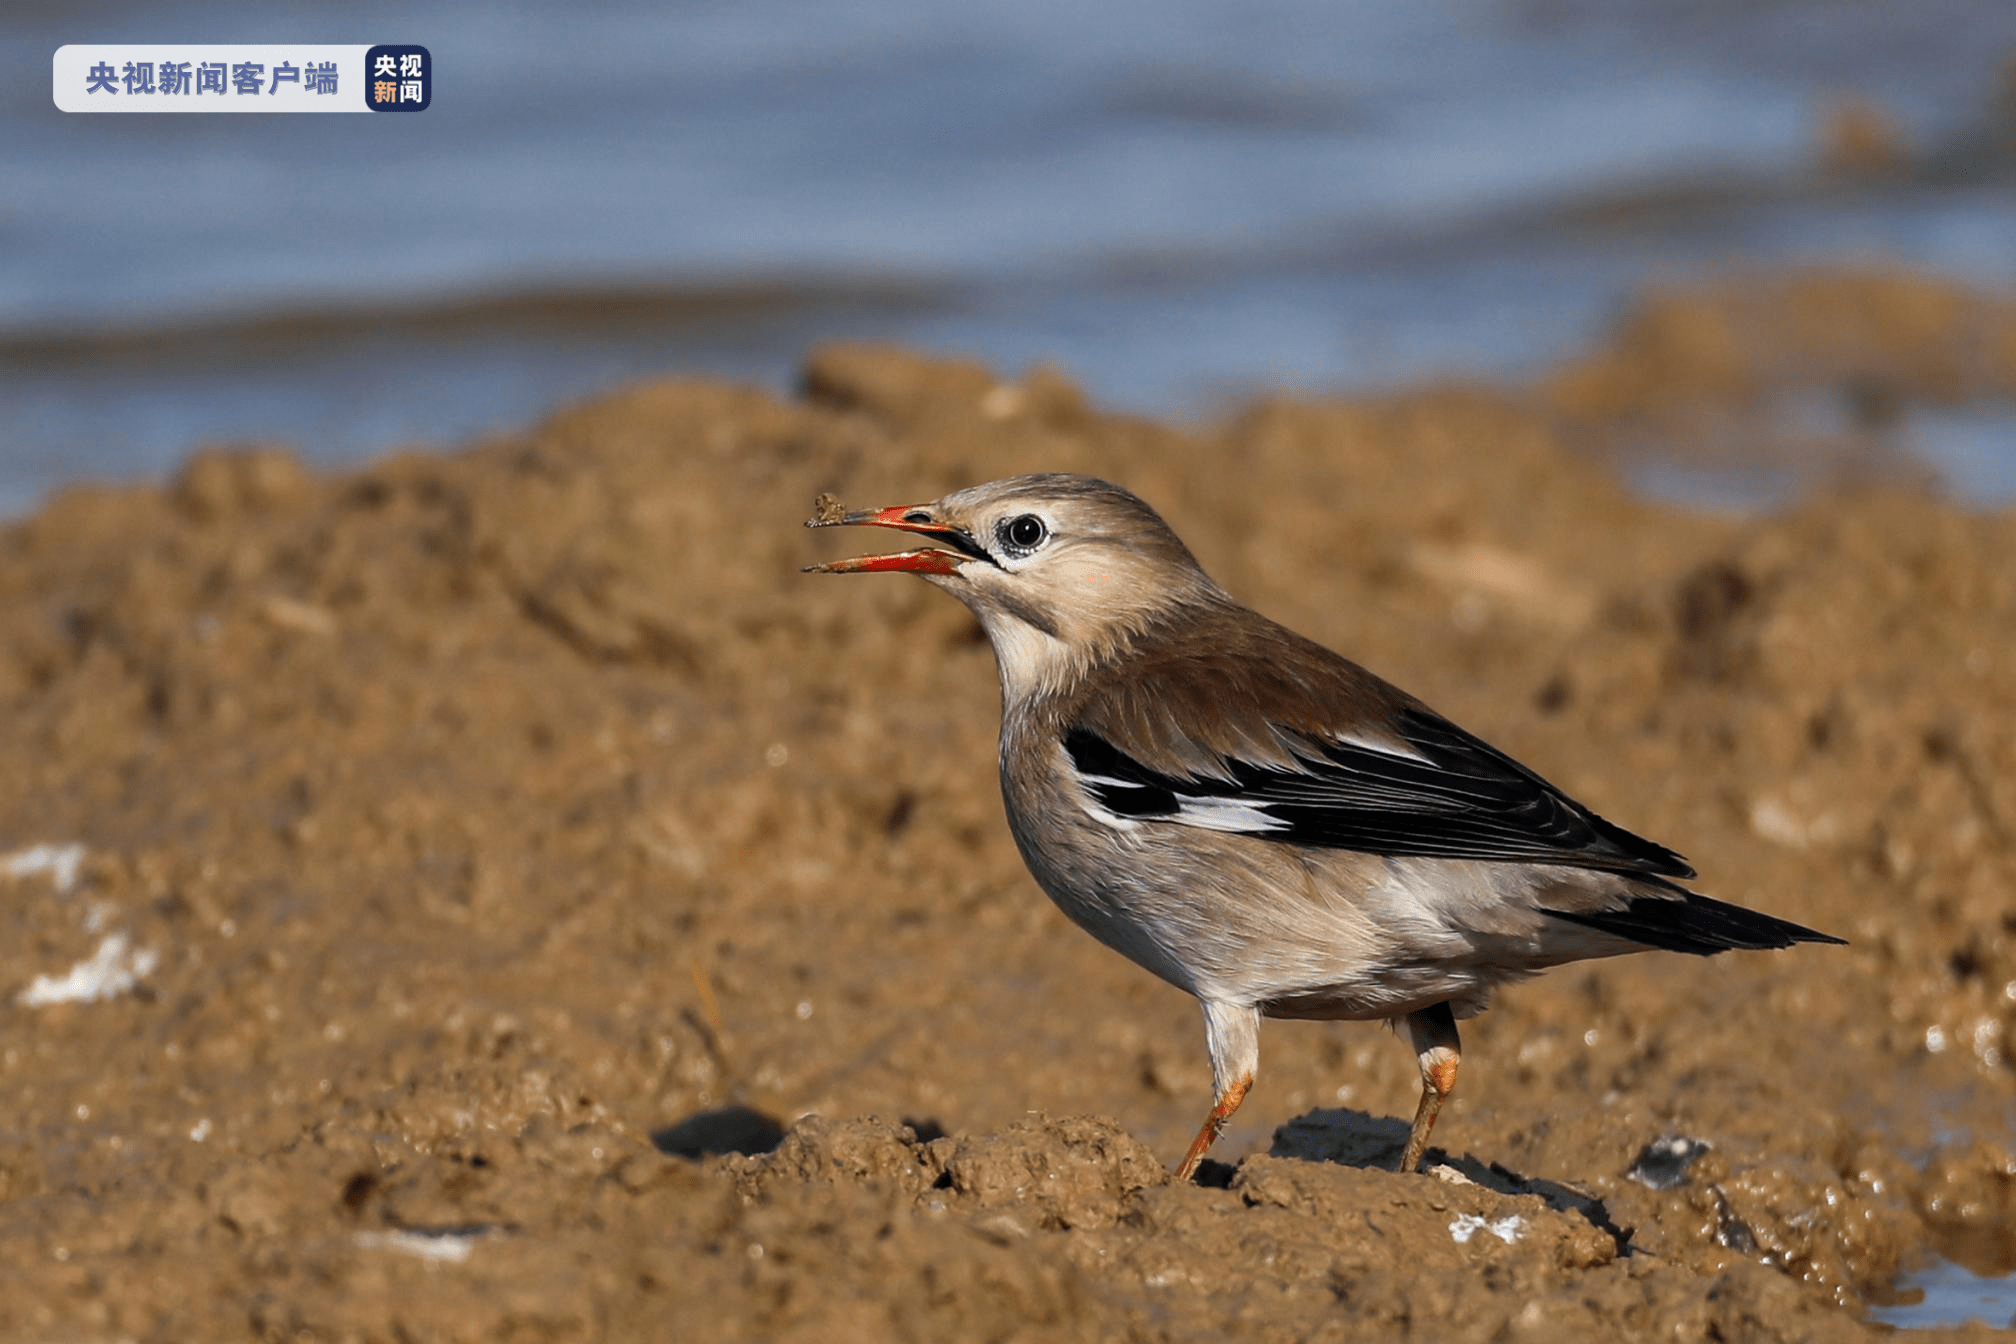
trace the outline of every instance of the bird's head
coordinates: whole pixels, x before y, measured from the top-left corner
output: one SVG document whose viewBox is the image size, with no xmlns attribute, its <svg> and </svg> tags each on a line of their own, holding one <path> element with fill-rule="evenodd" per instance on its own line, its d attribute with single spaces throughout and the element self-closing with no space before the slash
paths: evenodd
<svg viewBox="0 0 2016 1344">
<path fill-rule="evenodd" d="M 1028 673 L 1049 681 L 1071 664 L 1099 658 L 1163 612 L 1223 596 L 1160 516 L 1134 494 L 1105 481 L 1082 475 L 1051 473 L 1008 478 L 958 491 L 928 503 L 824 514 L 806 526 L 868 525 L 910 532 L 934 544 L 895 553 L 840 560 L 807 567 L 807 573 L 916 573 L 960 598 L 979 617 L 996 649 L 1005 685 L 1012 690 Z"/>
</svg>

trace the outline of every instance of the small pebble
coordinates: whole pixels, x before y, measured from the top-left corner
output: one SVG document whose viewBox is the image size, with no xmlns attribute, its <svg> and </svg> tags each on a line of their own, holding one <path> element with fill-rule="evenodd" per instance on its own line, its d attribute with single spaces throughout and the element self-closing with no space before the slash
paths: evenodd
<svg viewBox="0 0 2016 1344">
<path fill-rule="evenodd" d="M 1628 1178 L 1651 1189 L 1660 1190 L 1673 1188 L 1686 1182 L 1688 1168 L 1712 1147 L 1707 1141 L 1681 1136 L 1661 1136 L 1647 1144 L 1626 1174 Z"/>
</svg>

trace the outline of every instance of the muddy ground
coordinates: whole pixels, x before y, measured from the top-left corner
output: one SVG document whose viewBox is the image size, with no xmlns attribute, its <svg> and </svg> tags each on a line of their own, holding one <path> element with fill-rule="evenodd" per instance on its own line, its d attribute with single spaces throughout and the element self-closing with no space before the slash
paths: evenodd
<svg viewBox="0 0 2016 1344">
<path fill-rule="evenodd" d="M 318 477 L 278 449 L 205 453 L 164 488 L 72 488 L 0 537 L 0 1334 L 8 1339 L 569 1340 L 1860 1338 L 1901 1275 L 1939 1255 L 1988 1271 L 2016 1264 L 2016 515 L 1971 512 L 1892 472 L 1884 438 L 1899 409 L 2016 394 L 2016 308 L 1908 276 L 1757 276 L 1646 299 L 1602 348 L 1524 389 L 1447 386 L 1343 403 L 1267 402 L 1193 430 L 1098 414 L 1059 373 L 1006 382 L 983 368 L 858 347 L 816 353 L 796 400 L 712 382 L 654 382 L 563 411 L 524 435 Z M 817 492 L 884 504 L 1039 467 L 1102 473 L 1146 495 L 1235 594 L 1399 681 L 1621 822 L 1686 852 L 1706 891 L 1848 937 L 1852 947 L 1582 964 L 1511 991 L 1466 1029 L 1466 1065 L 1429 1175 L 1392 1172 L 1416 1084 L 1409 1052 L 1377 1025 L 1270 1023 L 1257 1087 L 1196 1187 L 1166 1176 L 1209 1101 L 1196 1006 L 1069 927 L 1024 874 L 999 813 L 992 657 L 963 608 L 913 579 L 800 576 L 862 540 L 799 528 Z M 1825 463 L 1832 485 L 1783 515 L 1739 519 L 1647 504 L 1618 485 L 1619 459 L 1771 443 Z M 1782 407 L 1840 405 L 1834 435 L 1784 429 Z"/>
</svg>

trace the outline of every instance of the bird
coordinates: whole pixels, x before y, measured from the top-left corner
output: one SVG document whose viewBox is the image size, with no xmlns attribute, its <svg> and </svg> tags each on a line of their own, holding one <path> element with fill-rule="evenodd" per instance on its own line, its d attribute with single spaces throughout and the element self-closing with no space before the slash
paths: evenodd
<svg viewBox="0 0 2016 1344">
<path fill-rule="evenodd" d="M 1009 828 L 1032 877 L 1068 918 L 1100 942 L 1201 1002 L 1213 1088 L 1212 1107 L 1175 1173 L 1188 1182 L 1255 1082 L 1262 1018 L 1385 1021 L 1407 1034 L 1421 1074 L 1420 1100 L 1396 1169 L 1416 1171 L 1461 1063 L 1458 1022 L 1483 1010 L 1494 990 L 1560 964 L 1656 949 L 1704 955 L 1844 940 L 1682 887 L 1698 874 L 1681 855 L 1602 818 L 1530 769 L 1372 672 L 1242 605 L 1217 584 L 1154 508 L 1123 487 L 1087 475 L 1041 472 L 964 488 L 929 503 L 852 511 L 822 494 L 806 527 L 871 526 L 917 535 L 920 548 L 807 565 L 805 573 L 914 573 L 965 603 L 992 644 L 1002 694 L 998 768 Z"/>
</svg>

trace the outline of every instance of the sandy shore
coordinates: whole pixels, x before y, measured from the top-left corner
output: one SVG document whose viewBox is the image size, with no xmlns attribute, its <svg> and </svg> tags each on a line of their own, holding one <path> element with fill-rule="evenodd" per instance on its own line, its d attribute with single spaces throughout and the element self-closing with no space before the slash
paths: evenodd
<svg viewBox="0 0 2016 1344">
<path fill-rule="evenodd" d="M 1619 454 L 1735 444 L 1774 397 L 1838 397 L 1848 412 L 1829 461 L 1858 464 L 1884 409 L 2016 389 L 2016 315 L 2005 305 L 1910 277 L 1837 275 L 1750 282 L 1650 299 L 1605 346 L 1528 389 L 1444 388 L 1340 404 L 1265 403 L 1209 430 L 1101 416 L 1057 373 L 1004 384 L 986 369 L 862 347 L 819 352 L 794 402 L 718 383 L 655 382 L 560 412 L 523 436 L 316 477 L 279 451 L 201 455 L 165 488 L 74 488 L 0 535 L 0 1105 L 0 1336 L 43 1339 L 1167 1339 L 1860 1338 L 1896 1276 L 1941 1255 L 1989 1271 L 2016 1265 L 2016 771 L 2016 517 L 1966 512 L 1907 482 L 1833 489 L 1783 515 L 1744 521 L 1651 506 L 1616 483 Z M 1196 1007 L 1068 927 L 1024 874 L 999 813 L 992 658 L 964 610 L 918 582 L 800 576 L 850 543 L 799 528 L 817 492 L 887 504 L 1033 468 L 1095 471 L 1151 499 L 1236 595 L 1409 687 L 1618 821 L 1686 852 L 1708 892 L 1848 937 L 1852 947 L 1573 966 L 1509 993 L 1468 1029 L 1462 1086 L 1438 1129 L 1448 1178 L 1390 1172 L 1415 1086 L 1407 1050 L 1373 1026 L 1270 1024 L 1259 1084 L 1199 1187 L 1165 1175 L 1209 1100 Z M 1695 1140 L 1652 1181 L 1629 1175 L 1649 1143 Z"/>
</svg>

